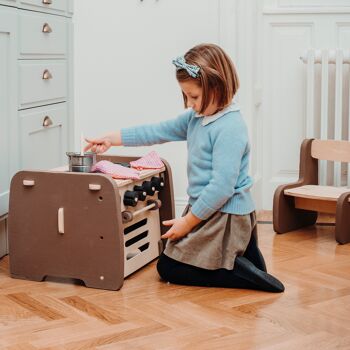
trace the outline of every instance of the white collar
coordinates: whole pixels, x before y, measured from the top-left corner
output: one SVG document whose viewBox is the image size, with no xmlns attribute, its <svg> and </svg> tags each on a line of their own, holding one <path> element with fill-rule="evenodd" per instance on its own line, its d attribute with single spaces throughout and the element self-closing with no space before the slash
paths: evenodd
<svg viewBox="0 0 350 350">
<path fill-rule="evenodd" d="M 205 126 L 211 123 L 230 112 L 239 111 L 240 109 L 239 105 L 232 101 L 231 104 L 222 110 L 210 116 L 205 116 L 201 115 L 196 112 L 194 117 L 203 118 L 201 123 L 204 127 Z"/>
</svg>

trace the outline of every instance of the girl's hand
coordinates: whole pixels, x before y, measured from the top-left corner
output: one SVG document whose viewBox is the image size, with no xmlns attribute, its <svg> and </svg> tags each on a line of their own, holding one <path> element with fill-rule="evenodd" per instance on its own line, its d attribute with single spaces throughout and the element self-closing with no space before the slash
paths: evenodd
<svg viewBox="0 0 350 350">
<path fill-rule="evenodd" d="M 98 153 L 103 153 L 107 151 L 111 146 L 119 146 L 122 144 L 121 139 L 121 135 L 120 131 L 118 131 L 114 133 L 110 133 L 102 137 L 94 139 L 90 139 L 86 138 L 85 140 L 89 143 L 84 147 L 84 152 L 90 150 L 93 152 Z"/>
<path fill-rule="evenodd" d="M 89 150 L 96 153 L 103 153 L 107 151 L 112 145 L 112 144 L 111 140 L 107 137 L 101 137 L 103 138 L 93 139 L 85 139 L 88 143 L 89 144 L 85 146 L 84 151 L 85 152 Z"/>
<path fill-rule="evenodd" d="M 167 226 L 171 226 L 171 227 L 166 233 L 161 236 L 161 238 L 167 238 L 171 240 L 178 240 L 181 238 L 186 236 L 201 220 L 195 216 L 190 212 L 189 211 L 186 215 L 186 216 L 170 220 L 163 221 L 163 225 Z"/>
</svg>

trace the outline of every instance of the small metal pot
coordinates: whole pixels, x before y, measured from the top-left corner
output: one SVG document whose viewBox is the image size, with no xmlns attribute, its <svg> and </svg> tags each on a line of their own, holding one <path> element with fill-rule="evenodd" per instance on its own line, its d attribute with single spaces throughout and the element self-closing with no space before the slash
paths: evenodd
<svg viewBox="0 0 350 350">
<path fill-rule="evenodd" d="M 67 157 L 68 155 L 69 161 L 69 171 L 72 172 L 82 172 L 87 173 L 91 172 L 92 165 L 93 166 L 96 162 L 96 153 L 91 152 L 87 152 L 82 155 L 81 153 L 77 152 L 66 152 Z"/>
</svg>

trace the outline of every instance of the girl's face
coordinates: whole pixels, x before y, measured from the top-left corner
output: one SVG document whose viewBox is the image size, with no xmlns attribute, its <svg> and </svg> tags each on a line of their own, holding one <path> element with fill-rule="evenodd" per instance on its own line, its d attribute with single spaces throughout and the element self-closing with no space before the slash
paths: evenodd
<svg viewBox="0 0 350 350">
<path fill-rule="evenodd" d="M 202 101 L 202 87 L 198 86 L 194 81 L 188 80 L 189 81 L 179 82 L 179 84 L 183 92 L 187 98 L 187 107 L 192 108 L 195 112 L 199 113 L 201 107 Z M 217 103 L 212 101 L 205 110 L 203 114 L 205 116 L 209 116 L 213 114 L 218 110 Z"/>
</svg>

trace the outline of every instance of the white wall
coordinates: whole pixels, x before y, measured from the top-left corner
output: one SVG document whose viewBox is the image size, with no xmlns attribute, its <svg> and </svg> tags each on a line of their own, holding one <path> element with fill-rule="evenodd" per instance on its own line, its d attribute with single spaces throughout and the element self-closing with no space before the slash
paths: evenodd
<svg viewBox="0 0 350 350">
<path fill-rule="evenodd" d="M 143 0 L 106 0 L 101 7 L 91 0 L 75 0 L 75 127 L 77 141 L 81 130 L 88 136 L 100 135 L 107 131 L 142 123 L 155 122 L 176 116 L 182 109 L 182 101 L 171 60 L 197 43 L 206 42 L 219 43 L 230 54 L 237 66 L 241 84 L 237 98 L 248 125 L 252 147 L 250 172 L 255 181 L 253 193 L 258 209 L 271 209 L 274 190 L 279 184 L 295 180 L 298 174 L 299 148 L 301 140 L 305 137 L 306 111 L 305 99 L 306 71 L 299 57 L 308 47 L 349 47 L 350 19 L 350 0 Z M 186 143 L 173 143 L 153 147 L 160 155 L 170 161 L 173 169 L 176 203 L 179 211 L 186 201 Z M 147 153 L 147 148 L 128 149 L 120 148 L 112 152 L 140 155 Z"/>
<path fill-rule="evenodd" d="M 74 71 L 75 89 L 75 148 L 79 149 L 78 141 L 81 130 L 86 136 L 92 137 L 124 127 L 161 121 L 177 116 L 183 109 L 182 97 L 174 74 L 175 68 L 170 61 L 198 43 L 205 42 L 219 43 L 219 13 L 220 1 L 206 0 L 104 0 L 103 6 L 92 0 L 75 0 L 74 17 L 74 35 L 75 67 Z M 113 149 L 111 153 L 141 155 L 153 149 L 170 162 L 173 172 L 176 202 L 178 207 L 185 205 L 187 181 L 186 174 L 186 143 L 180 142 L 145 148 L 123 148 Z"/>
</svg>

